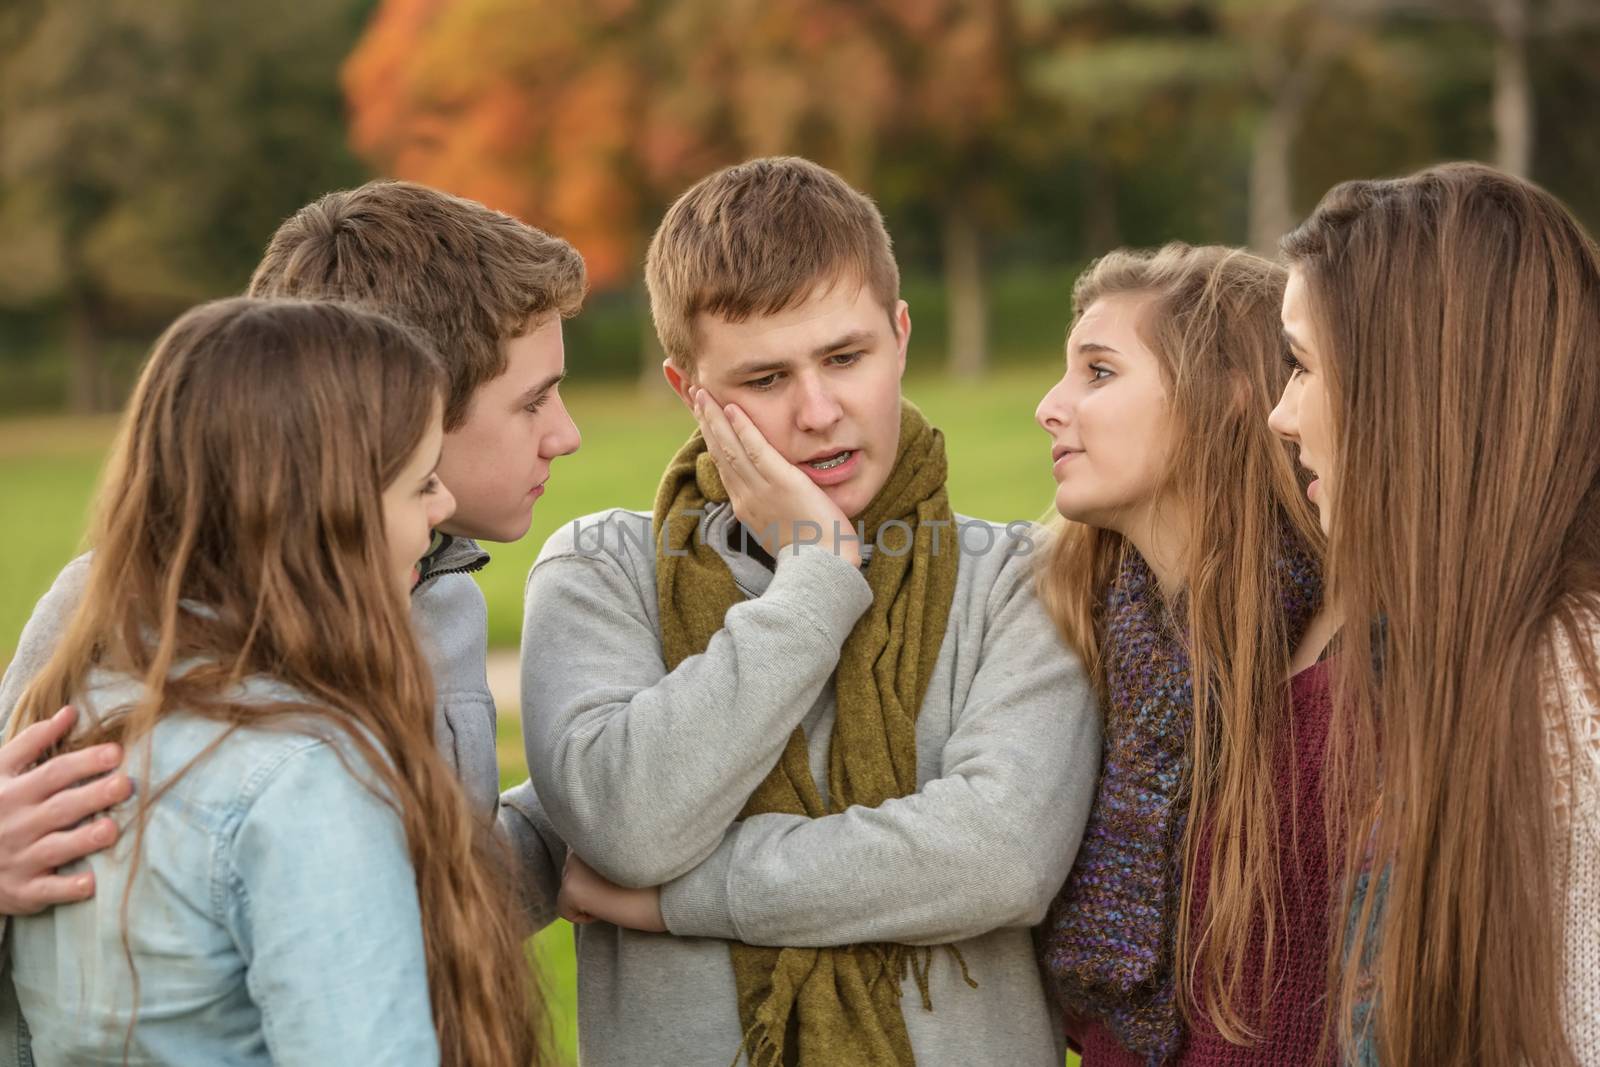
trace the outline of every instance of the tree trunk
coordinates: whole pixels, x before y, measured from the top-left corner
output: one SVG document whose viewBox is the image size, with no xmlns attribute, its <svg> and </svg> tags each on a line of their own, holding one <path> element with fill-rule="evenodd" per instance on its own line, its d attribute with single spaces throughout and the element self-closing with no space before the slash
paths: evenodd
<svg viewBox="0 0 1600 1067">
<path fill-rule="evenodd" d="M 75 414 L 88 414 L 100 410 L 105 402 L 104 373 L 101 347 L 93 309 L 87 296 L 80 294 L 72 298 L 68 305 L 66 342 L 68 378 L 67 402 L 69 410 Z"/>
<path fill-rule="evenodd" d="M 645 397 L 654 397 L 666 387 L 661 367 L 665 354 L 655 330 L 647 289 L 641 284 L 636 290 L 637 328 L 639 371 L 637 383 L 640 393 Z"/>
<path fill-rule="evenodd" d="M 1281 92 L 1270 106 L 1254 138 L 1249 183 L 1249 246 L 1263 256 L 1274 256 L 1280 239 L 1294 224 L 1292 196 L 1292 150 L 1300 119 L 1300 106 Z"/>
<path fill-rule="evenodd" d="M 1270 65 L 1276 71 L 1268 82 L 1271 100 L 1253 143 L 1250 179 L 1249 246 L 1262 255 L 1275 255 L 1280 240 L 1294 225 L 1292 153 L 1306 112 L 1329 67 L 1352 30 L 1343 23 L 1326 23 L 1312 28 L 1304 53 L 1292 66 L 1285 65 L 1283 57 L 1275 55 Z"/>
<path fill-rule="evenodd" d="M 1535 121 L 1531 86 L 1527 62 L 1527 15 L 1525 0 L 1495 0 L 1494 19 L 1496 30 L 1495 55 L 1495 79 L 1492 109 L 1496 144 L 1496 162 L 1501 169 L 1521 177 L 1530 176 L 1534 143 Z"/>
<path fill-rule="evenodd" d="M 1085 161 L 1084 199 L 1084 240 L 1088 257 L 1097 257 L 1121 244 L 1117 215 L 1116 186 L 1110 167 L 1098 159 L 1091 158 Z"/>
<path fill-rule="evenodd" d="M 982 265 L 981 234 L 967 206 L 958 202 L 947 206 L 943 230 L 945 288 L 946 292 L 950 372 L 956 377 L 970 380 L 981 376 L 987 364 L 987 300 Z"/>
</svg>

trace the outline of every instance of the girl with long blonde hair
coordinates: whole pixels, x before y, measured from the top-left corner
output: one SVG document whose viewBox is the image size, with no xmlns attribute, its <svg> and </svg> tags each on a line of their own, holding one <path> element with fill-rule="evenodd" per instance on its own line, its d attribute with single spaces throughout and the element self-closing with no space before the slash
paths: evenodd
<svg viewBox="0 0 1600 1067">
<path fill-rule="evenodd" d="M 202 306 L 181 317 L 159 340 L 135 390 L 100 491 L 86 589 L 67 632 L 18 705 L 13 732 L 73 702 L 82 720 L 72 748 L 114 739 L 124 747 L 137 794 L 115 814 L 126 825 L 119 845 L 86 860 L 99 889 L 92 899 L 13 921 L 13 975 L 37 1063 L 374 1063 L 526 1066 L 535 1053 L 527 970 L 495 850 L 434 744 L 431 684 L 409 622 L 407 597 L 434 527 L 454 506 L 436 475 L 445 376 L 426 343 L 388 318 L 336 304 L 234 299 Z"/>
<path fill-rule="evenodd" d="M 1077 282 L 1064 376 L 1039 406 L 1036 418 L 1051 437 L 1060 521 L 1040 562 L 1040 595 L 1068 641 L 1092 668 L 1105 710 L 1103 767 L 1089 825 L 1073 869 L 1040 934 L 1040 956 L 1087 1067 L 1121 1064 L 1265 1064 L 1313 1062 L 1319 1057 L 1328 914 L 1321 792 L 1322 746 L 1328 713 L 1325 665 L 1318 662 L 1330 630 L 1319 610 L 1321 536 L 1285 446 L 1265 426 L 1266 411 L 1287 377 L 1278 318 L 1285 271 L 1242 250 L 1176 244 L 1152 253 L 1114 252 L 1098 260 Z"/>
<path fill-rule="evenodd" d="M 1341 1041 L 1362 1064 L 1464 1067 L 1469 1064 L 1600 1065 L 1600 687 L 1596 670 L 1600 601 L 1600 257 L 1594 243 L 1556 199 L 1533 184 L 1476 164 L 1449 164 L 1399 180 L 1346 182 L 1330 191 L 1310 218 L 1283 241 L 1291 273 L 1282 311 L 1296 370 L 1272 419 L 1317 478 L 1314 498 L 1329 533 L 1329 595 L 1347 634 L 1336 677 L 1330 790 L 1334 823 L 1348 828 L 1343 883 L 1349 921 L 1337 923 L 1331 987 Z"/>
</svg>

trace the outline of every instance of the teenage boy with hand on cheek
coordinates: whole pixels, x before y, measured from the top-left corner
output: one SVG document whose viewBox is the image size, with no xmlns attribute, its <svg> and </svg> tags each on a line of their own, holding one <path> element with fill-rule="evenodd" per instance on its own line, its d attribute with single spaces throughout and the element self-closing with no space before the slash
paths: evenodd
<svg viewBox="0 0 1600 1067">
<path fill-rule="evenodd" d="M 1030 544 L 1004 528 L 951 513 L 943 438 L 899 393 L 911 323 L 881 218 L 872 203 L 831 173 L 800 159 L 765 159 L 727 169 L 700 182 L 673 205 L 652 243 L 646 272 L 670 385 L 695 412 L 702 428 L 670 461 L 652 513 L 613 510 L 580 520 L 550 539 L 529 577 L 524 634 L 524 725 L 530 765 L 551 822 L 572 848 L 562 906 L 584 924 L 578 931 L 580 1041 L 586 1063 L 600 1067 L 712 1061 L 742 1051 L 758 1064 L 1060 1064 L 1063 1042 L 1033 960 L 1030 934 L 1069 867 L 1087 815 L 1099 759 L 1098 717 L 1084 673 L 1033 598 Z"/>
</svg>

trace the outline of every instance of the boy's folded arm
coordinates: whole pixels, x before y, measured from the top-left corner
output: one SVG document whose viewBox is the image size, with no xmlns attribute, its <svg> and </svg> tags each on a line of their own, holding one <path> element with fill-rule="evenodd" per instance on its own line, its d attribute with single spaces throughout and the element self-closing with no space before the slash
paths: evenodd
<svg viewBox="0 0 1600 1067">
<path fill-rule="evenodd" d="M 523 721 L 529 768 L 551 822 L 562 838 L 603 876 L 625 886 L 658 885 L 690 869 L 710 854 L 833 674 L 842 642 L 871 600 L 867 584 L 857 568 L 817 547 L 784 554 L 765 594 L 732 607 L 706 650 L 666 672 L 653 612 L 640 598 L 654 595 L 653 586 L 641 590 L 613 559 L 578 554 L 557 555 L 537 563 L 528 581 L 523 639 Z"/>
<path fill-rule="evenodd" d="M 732 827 L 707 861 L 662 888 L 662 915 L 673 934 L 715 937 L 764 945 L 814 947 L 880 941 L 928 945 L 963 940 L 1000 928 L 1037 924 L 1070 868 L 1087 818 L 1100 760 L 1099 714 L 1085 674 L 1030 596 L 1014 596 L 999 608 L 984 639 L 984 657 L 941 755 L 940 775 L 909 796 L 816 819 L 776 814 L 756 815 Z"/>
<path fill-rule="evenodd" d="M 523 912 L 525 927 L 524 936 L 532 935 L 550 924 L 556 918 L 555 907 L 566 853 L 565 847 L 545 813 L 530 780 L 500 794 L 496 831 L 509 850 L 510 876 Z"/>
</svg>

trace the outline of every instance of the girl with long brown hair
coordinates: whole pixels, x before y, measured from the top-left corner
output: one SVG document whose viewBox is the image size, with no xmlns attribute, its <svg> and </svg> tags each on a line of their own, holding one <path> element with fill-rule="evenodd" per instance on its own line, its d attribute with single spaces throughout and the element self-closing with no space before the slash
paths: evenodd
<svg viewBox="0 0 1600 1067">
<path fill-rule="evenodd" d="M 158 342 L 135 391 L 99 497 L 86 590 L 64 639 L 19 702 L 13 732 L 73 702 L 83 723 L 70 745 L 120 741 L 138 791 L 117 815 L 128 825 L 118 846 L 88 859 L 99 889 L 92 899 L 13 921 L 13 971 L 36 1062 L 528 1065 L 534 1053 L 526 966 L 494 849 L 434 745 L 431 684 L 409 622 L 407 598 L 431 531 L 454 506 L 436 475 L 445 376 L 424 342 L 388 318 L 334 304 L 236 299 L 205 305 L 181 317 Z"/>
<path fill-rule="evenodd" d="M 1267 429 L 1264 416 L 1286 377 L 1278 315 L 1284 270 L 1242 251 L 1177 244 L 1150 253 L 1114 252 L 1098 260 L 1077 282 L 1065 373 L 1035 415 L 1051 438 L 1060 522 L 1041 559 L 1040 594 L 1068 641 L 1091 667 L 1105 708 L 1104 759 L 1094 807 L 1074 868 L 1040 932 L 1040 957 L 1087 1067 L 1123 1064 L 1302 1064 L 1316 1060 L 1322 1031 L 1328 909 L 1320 779 L 1327 711 L 1326 666 L 1317 661 L 1331 631 L 1321 613 L 1320 535 L 1285 446 Z"/>
<path fill-rule="evenodd" d="M 1349 182 L 1331 189 L 1310 219 L 1283 240 L 1291 272 L 1282 312 L 1296 370 L 1272 419 L 1316 477 L 1313 496 L 1329 533 L 1329 596 L 1343 623 L 1331 749 L 1331 824 L 1348 828 L 1343 884 L 1349 922 L 1337 923 L 1331 989 L 1338 1029 L 1356 1061 L 1388 1067 L 1600 1064 L 1600 687 L 1596 673 L 1600 602 L 1600 254 L 1559 201 L 1536 186 L 1480 165 L 1451 163 L 1400 180 Z"/>
</svg>

